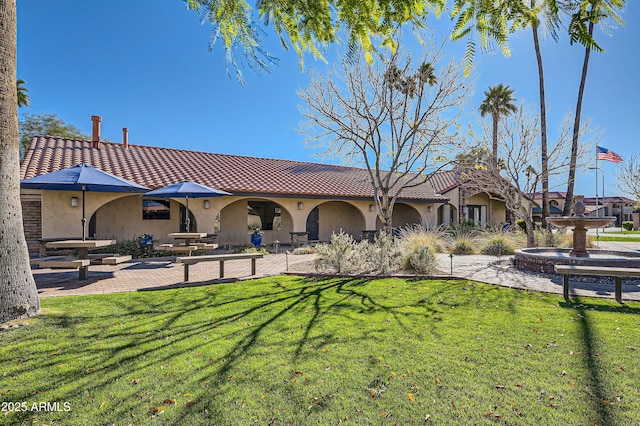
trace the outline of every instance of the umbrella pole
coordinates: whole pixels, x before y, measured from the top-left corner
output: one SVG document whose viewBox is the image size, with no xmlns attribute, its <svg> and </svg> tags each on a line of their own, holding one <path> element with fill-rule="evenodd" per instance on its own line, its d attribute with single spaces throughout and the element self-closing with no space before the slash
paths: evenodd
<svg viewBox="0 0 640 426">
<path fill-rule="evenodd" d="M 86 188 L 84 184 L 82 187 L 82 221 L 81 219 L 82 225 L 82 240 L 84 241 L 86 238 L 86 227 L 85 206 L 85 190 Z"/>
<path fill-rule="evenodd" d="M 190 226 L 189 207 L 189 198 L 187 193 L 186 196 L 186 218 L 185 222 L 186 226 L 186 232 L 189 233 L 190 231 Z"/>
</svg>

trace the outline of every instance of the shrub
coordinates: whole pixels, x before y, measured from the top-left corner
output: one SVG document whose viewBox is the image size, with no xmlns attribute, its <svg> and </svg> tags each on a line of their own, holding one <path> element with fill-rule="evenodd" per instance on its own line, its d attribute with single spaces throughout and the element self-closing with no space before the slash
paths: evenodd
<svg viewBox="0 0 640 426">
<path fill-rule="evenodd" d="M 482 233 L 482 229 L 468 226 L 466 225 L 458 225 L 450 228 L 447 231 L 450 243 L 449 248 L 449 252 L 456 254 L 471 254 L 476 252 L 476 240 Z"/>
<path fill-rule="evenodd" d="M 317 251 L 314 247 L 308 246 L 301 246 L 303 247 L 298 247 L 294 249 L 293 249 L 292 253 L 293 255 L 297 255 L 310 254 L 317 253 Z"/>
<path fill-rule="evenodd" d="M 321 244 L 317 246 L 318 256 L 313 263 L 317 271 L 329 271 L 339 273 L 347 272 L 350 270 L 352 253 L 353 253 L 355 242 L 351 236 L 343 231 L 338 234 L 333 233 L 328 244 Z"/>
<path fill-rule="evenodd" d="M 514 253 L 514 247 L 512 242 L 510 238 L 503 234 L 494 234 L 487 239 L 481 249 L 482 254 L 491 255 L 497 256 L 502 255 L 510 255 Z"/>
<path fill-rule="evenodd" d="M 518 219 L 517 221 L 516 219 L 516 224 L 520 229 L 522 232 L 527 233 L 526 222 L 526 221 L 522 219 Z"/>
<path fill-rule="evenodd" d="M 233 252 L 234 254 L 249 253 L 260 253 L 265 255 L 270 254 L 268 250 L 265 248 L 258 248 L 251 244 L 246 244 L 248 245 L 239 246 L 235 247 Z"/>
<path fill-rule="evenodd" d="M 314 263 L 316 271 L 343 273 L 387 273 L 399 268 L 401 256 L 398 243 L 389 235 L 381 232 L 372 243 L 365 240 L 358 243 L 354 241 L 352 237 L 344 232 L 333 234 L 329 244 L 321 244 L 316 246 L 318 255 Z"/>
<path fill-rule="evenodd" d="M 535 231 L 537 245 L 548 247 L 566 247 L 568 243 L 571 246 L 571 241 L 567 242 L 567 238 L 566 233 L 564 230 L 554 232 L 547 230 L 542 229 Z"/>
<path fill-rule="evenodd" d="M 430 274 L 437 270 L 438 262 L 435 254 L 432 248 L 428 246 L 422 246 L 415 251 L 410 254 L 408 259 L 410 264 L 413 269 L 420 273 L 426 274 Z"/>
<path fill-rule="evenodd" d="M 370 263 L 369 270 L 385 274 L 391 271 L 395 271 L 399 268 L 401 261 L 401 250 L 399 242 L 393 239 L 391 235 L 385 232 L 380 232 L 376 237 L 373 244 L 364 241 L 360 243 L 361 245 L 365 244 L 370 250 L 367 254 L 367 259 L 363 259 L 363 264 Z"/>
<path fill-rule="evenodd" d="M 632 231 L 633 229 L 633 221 L 625 221 L 623 222 L 622 223 L 622 228 L 627 231 Z"/>
<path fill-rule="evenodd" d="M 450 249 L 451 253 L 456 254 L 473 254 L 476 250 L 475 243 L 473 239 L 468 237 L 461 236 L 454 239 L 451 244 Z"/>
<path fill-rule="evenodd" d="M 93 250 L 92 253 L 99 254 L 112 253 L 116 253 L 120 255 L 130 255 L 134 258 L 141 258 L 156 257 L 162 255 L 162 252 L 154 250 L 152 244 L 143 244 L 143 240 L 150 240 L 153 244 L 154 240 L 152 235 L 144 234 L 140 236 L 134 236 L 134 238 L 130 240 L 120 240 L 114 245 L 96 250 Z"/>
<path fill-rule="evenodd" d="M 448 236 L 442 228 L 427 230 L 420 225 L 403 227 L 401 234 L 402 236 L 401 243 L 405 252 L 413 252 L 424 246 L 431 247 L 434 252 L 441 253 L 446 252 L 446 248 L 448 245 Z"/>
</svg>

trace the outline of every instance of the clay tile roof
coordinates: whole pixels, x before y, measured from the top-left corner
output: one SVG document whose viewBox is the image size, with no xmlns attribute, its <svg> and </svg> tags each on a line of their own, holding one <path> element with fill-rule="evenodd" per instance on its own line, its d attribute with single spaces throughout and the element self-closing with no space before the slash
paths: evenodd
<svg viewBox="0 0 640 426">
<path fill-rule="evenodd" d="M 120 143 L 100 142 L 99 149 L 93 148 L 91 141 L 75 140 L 47 136 L 34 137 L 21 166 L 21 179 L 29 178 L 80 163 L 87 163 L 110 173 L 154 189 L 185 180 L 189 180 L 239 195 L 258 195 L 345 198 L 373 198 L 373 192 L 365 169 L 305 162 L 211 153 L 129 144 L 127 149 Z M 429 184 L 413 188 L 406 188 L 401 199 L 421 201 L 445 201 L 446 197 L 434 193 Z"/>
</svg>

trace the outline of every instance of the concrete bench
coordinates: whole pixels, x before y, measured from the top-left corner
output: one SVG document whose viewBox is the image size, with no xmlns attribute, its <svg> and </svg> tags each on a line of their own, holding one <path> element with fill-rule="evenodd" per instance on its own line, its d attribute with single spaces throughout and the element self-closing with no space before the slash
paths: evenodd
<svg viewBox="0 0 640 426">
<path fill-rule="evenodd" d="M 102 258 L 102 264 L 105 265 L 116 265 L 120 263 L 126 262 L 132 259 L 132 255 L 118 255 L 114 256 L 111 256 Z"/>
<path fill-rule="evenodd" d="M 79 269 L 79 280 L 83 280 L 87 279 L 87 275 L 88 267 L 91 261 L 90 259 L 84 259 L 68 260 L 63 259 L 59 260 L 49 260 L 38 263 L 41 268 L 60 269 Z"/>
<path fill-rule="evenodd" d="M 183 245 L 175 246 L 172 244 L 164 244 L 153 248 L 158 251 L 174 253 L 191 255 L 191 252 L 198 250 L 198 247 L 194 245 L 185 246 Z"/>
<path fill-rule="evenodd" d="M 224 261 L 243 259 L 251 259 L 251 275 L 256 275 L 256 259 L 263 258 L 264 255 L 260 253 L 240 253 L 238 254 L 229 254 L 209 255 L 182 257 L 177 257 L 176 261 L 184 264 L 184 282 L 189 281 L 189 266 L 200 262 L 219 261 L 219 278 L 224 278 Z"/>
<path fill-rule="evenodd" d="M 67 256 L 46 256 L 48 257 L 43 257 L 30 259 L 30 264 L 40 266 L 40 264 L 48 261 L 55 260 L 67 259 Z"/>
<path fill-rule="evenodd" d="M 569 265 L 554 265 L 555 272 L 563 275 L 563 294 L 565 299 L 569 301 L 569 279 L 570 275 L 602 276 L 615 278 L 615 299 L 618 303 L 622 303 L 622 277 L 640 277 L 640 268 L 605 267 Z"/>
</svg>

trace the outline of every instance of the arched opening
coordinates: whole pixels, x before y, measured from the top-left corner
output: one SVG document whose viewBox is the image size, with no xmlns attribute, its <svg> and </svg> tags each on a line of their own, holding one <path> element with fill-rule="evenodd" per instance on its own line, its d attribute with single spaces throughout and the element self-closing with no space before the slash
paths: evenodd
<svg viewBox="0 0 640 426">
<path fill-rule="evenodd" d="M 215 219 L 219 222 L 218 244 L 241 245 L 248 244 L 250 240 L 249 229 L 259 229 L 263 231 L 262 240 L 263 244 L 269 244 L 275 241 L 285 242 L 290 240 L 290 233 L 293 229 L 293 220 L 291 215 L 282 205 L 267 199 L 250 198 L 236 201 L 223 208 L 220 212 L 219 219 Z"/>
<path fill-rule="evenodd" d="M 313 240 L 328 241 L 333 233 L 338 233 L 342 231 L 353 236 L 356 239 L 360 239 L 365 228 L 365 220 L 361 212 L 355 207 L 347 202 L 337 201 L 330 201 L 321 204 L 311 210 L 307 218 L 307 230 L 309 240 Z M 311 238 L 316 236 L 318 238 Z"/>
<path fill-rule="evenodd" d="M 422 225 L 422 219 L 420 213 L 412 206 L 402 203 L 396 203 L 394 206 L 392 216 L 392 227 L 395 229 L 415 225 Z M 383 226 L 379 216 L 376 220 L 376 228 L 381 230 Z"/>
</svg>

